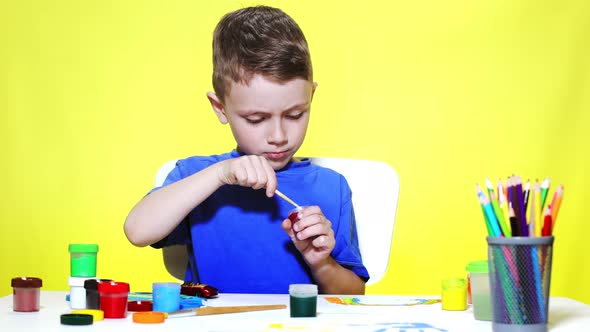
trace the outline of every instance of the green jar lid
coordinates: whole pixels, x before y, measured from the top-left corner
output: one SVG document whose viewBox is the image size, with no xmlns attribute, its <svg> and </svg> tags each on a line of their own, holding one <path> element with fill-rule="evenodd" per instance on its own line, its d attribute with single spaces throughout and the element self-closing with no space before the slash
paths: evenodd
<svg viewBox="0 0 590 332">
<path fill-rule="evenodd" d="M 61 324 L 66 325 L 89 325 L 93 324 L 93 316 L 89 314 L 63 314 L 60 316 L 60 320 Z"/>
<path fill-rule="evenodd" d="M 489 272 L 488 261 L 486 260 L 482 260 L 480 261 L 475 261 L 469 262 L 465 270 L 471 273 L 487 273 Z"/>
<path fill-rule="evenodd" d="M 98 245 L 96 244 L 70 244 L 69 247 L 69 252 L 74 252 L 79 253 L 77 252 L 87 253 L 91 253 L 98 252 Z"/>
</svg>

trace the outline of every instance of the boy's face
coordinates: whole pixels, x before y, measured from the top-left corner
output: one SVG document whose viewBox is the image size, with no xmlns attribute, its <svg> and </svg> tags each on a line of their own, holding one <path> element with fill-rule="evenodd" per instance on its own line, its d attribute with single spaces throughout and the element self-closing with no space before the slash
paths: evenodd
<svg viewBox="0 0 590 332">
<path fill-rule="evenodd" d="M 283 168 L 291 159 L 303 143 L 308 125 L 311 102 L 317 84 L 298 78 L 285 82 L 279 83 L 268 79 L 261 75 L 254 75 L 248 85 L 233 83 L 223 103 L 211 91 L 208 95 L 214 110 L 222 124 L 229 123 L 234 137 L 238 145 L 238 150 L 244 154 L 264 156 L 275 170 Z"/>
</svg>

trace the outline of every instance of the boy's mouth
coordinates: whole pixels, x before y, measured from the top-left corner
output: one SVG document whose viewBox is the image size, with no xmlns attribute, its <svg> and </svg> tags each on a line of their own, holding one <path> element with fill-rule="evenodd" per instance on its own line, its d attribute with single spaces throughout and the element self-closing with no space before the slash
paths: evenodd
<svg viewBox="0 0 590 332">
<path fill-rule="evenodd" d="M 279 161 L 284 159 L 288 156 L 288 152 L 286 151 L 282 151 L 284 152 L 266 152 L 265 154 L 268 159 L 272 161 Z"/>
</svg>

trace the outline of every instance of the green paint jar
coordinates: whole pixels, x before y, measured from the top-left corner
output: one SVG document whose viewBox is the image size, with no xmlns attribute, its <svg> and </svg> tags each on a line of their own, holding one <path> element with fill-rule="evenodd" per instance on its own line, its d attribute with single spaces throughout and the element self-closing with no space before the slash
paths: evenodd
<svg viewBox="0 0 590 332">
<path fill-rule="evenodd" d="M 474 261 L 469 263 L 466 268 L 468 274 L 472 300 L 472 305 L 475 319 L 479 320 L 490 321 L 492 320 L 489 274 L 488 260 L 483 260 L 481 261 Z"/>
<path fill-rule="evenodd" d="M 69 244 L 70 260 L 70 277 L 96 277 L 97 256 L 98 248 L 98 244 Z"/>
<path fill-rule="evenodd" d="M 290 304 L 290 313 L 291 317 L 316 317 L 317 313 L 317 300 L 318 290 L 317 285 L 313 284 L 292 284 L 289 286 Z"/>
</svg>

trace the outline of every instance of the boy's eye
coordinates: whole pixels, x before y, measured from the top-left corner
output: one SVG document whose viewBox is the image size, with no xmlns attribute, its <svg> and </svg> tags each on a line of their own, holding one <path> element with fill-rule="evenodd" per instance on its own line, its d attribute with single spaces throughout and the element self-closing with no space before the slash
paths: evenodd
<svg viewBox="0 0 590 332">
<path fill-rule="evenodd" d="M 264 119 L 265 118 L 259 117 L 249 117 L 245 118 L 248 123 L 253 124 L 261 123 Z"/>
<path fill-rule="evenodd" d="M 301 118 L 304 113 L 305 112 L 297 112 L 299 113 L 289 114 L 286 116 L 288 119 L 296 120 L 300 118 Z"/>
</svg>

